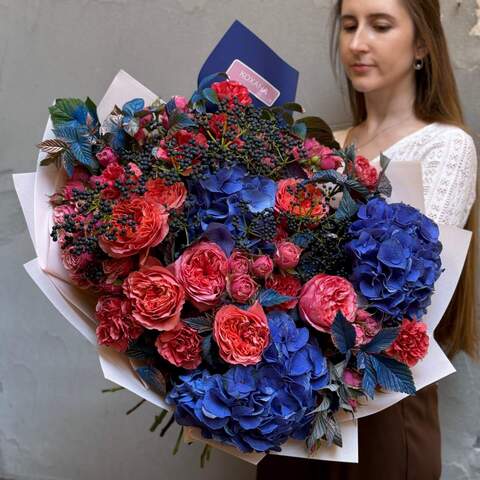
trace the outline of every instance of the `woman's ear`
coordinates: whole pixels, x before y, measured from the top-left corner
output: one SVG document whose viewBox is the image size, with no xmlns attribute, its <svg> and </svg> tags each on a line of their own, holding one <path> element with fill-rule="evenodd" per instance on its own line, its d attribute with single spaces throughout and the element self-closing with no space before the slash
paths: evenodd
<svg viewBox="0 0 480 480">
<path fill-rule="evenodd" d="M 415 52 L 415 58 L 422 59 L 428 54 L 428 49 L 424 41 L 420 39 L 416 41 Z"/>
</svg>

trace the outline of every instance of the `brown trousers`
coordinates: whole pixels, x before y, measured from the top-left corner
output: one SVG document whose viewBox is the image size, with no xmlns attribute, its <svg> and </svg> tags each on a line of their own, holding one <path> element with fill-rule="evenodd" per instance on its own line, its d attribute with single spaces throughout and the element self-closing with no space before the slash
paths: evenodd
<svg viewBox="0 0 480 480">
<path fill-rule="evenodd" d="M 433 384 L 417 392 L 416 396 L 411 396 L 378 413 L 359 420 L 359 463 L 355 464 L 301 459 L 276 455 L 267 455 L 259 464 L 257 470 L 257 480 L 267 480 L 285 478 L 294 478 L 298 480 L 427 480 L 439 480 L 441 473 L 441 440 L 438 414 L 437 391 L 437 384 Z"/>
</svg>

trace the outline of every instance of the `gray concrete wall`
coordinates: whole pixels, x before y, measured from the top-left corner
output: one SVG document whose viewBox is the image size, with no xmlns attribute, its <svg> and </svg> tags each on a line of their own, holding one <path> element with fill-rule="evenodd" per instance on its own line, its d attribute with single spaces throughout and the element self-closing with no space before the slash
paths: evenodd
<svg viewBox="0 0 480 480">
<path fill-rule="evenodd" d="M 175 458 L 170 454 L 177 432 L 173 429 L 165 440 L 147 431 L 156 409 L 146 404 L 129 417 L 122 414 L 138 400 L 126 391 L 107 396 L 99 392 L 109 384 L 103 378 L 93 348 L 67 324 L 25 274 L 22 265 L 34 255 L 11 181 L 11 173 L 32 171 L 36 156 L 35 145 L 42 135 L 49 105 L 55 97 L 89 95 L 98 101 L 119 67 L 124 69 L 162 96 L 191 93 L 200 66 L 222 33 L 238 17 L 301 72 L 298 100 L 313 114 L 321 115 L 334 126 L 345 126 L 350 119 L 329 69 L 326 28 L 331 0 L 0 0 L 0 349 L 0 477 L 15 479 L 150 479 L 254 479 L 254 467 L 215 451 L 209 465 L 203 471 L 198 468 L 199 446 L 184 447 Z M 444 480 L 480 479 L 480 368 L 461 355 L 455 361 L 459 373 L 441 382 L 441 415 L 443 432 Z M 475 0 L 443 0 L 444 22 L 469 125 L 480 134 L 480 35 Z"/>
</svg>

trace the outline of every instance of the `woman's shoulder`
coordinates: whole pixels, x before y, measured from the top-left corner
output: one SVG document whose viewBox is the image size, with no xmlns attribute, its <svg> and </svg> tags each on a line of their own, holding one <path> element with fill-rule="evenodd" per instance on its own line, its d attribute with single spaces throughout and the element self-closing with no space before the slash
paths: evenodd
<svg viewBox="0 0 480 480">
<path fill-rule="evenodd" d="M 453 144 L 469 146 L 474 146 L 475 143 L 473 137 L 466 131 L 464 129 L 454 125 L 436 122 L 430 125 L 431 128 L 427 129 L 425 137 L 427 141 L 426 144 L 433 144 L 442 142 L 448 145 L 453 145 Z"/>
</svg>

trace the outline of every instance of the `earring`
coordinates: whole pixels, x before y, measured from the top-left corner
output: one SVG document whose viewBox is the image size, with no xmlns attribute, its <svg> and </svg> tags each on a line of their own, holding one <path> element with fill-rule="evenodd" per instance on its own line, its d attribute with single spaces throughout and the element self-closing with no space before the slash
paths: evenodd
<svg viewBox="0 0 480 480">
<path fill-rule="evenodd" d="M 416 59 L 414 63 L 414 69 L 417 70 L 421 70 L 424 66 L 424 62 L 423 58 L 421 59 Z"/>
</svg>

